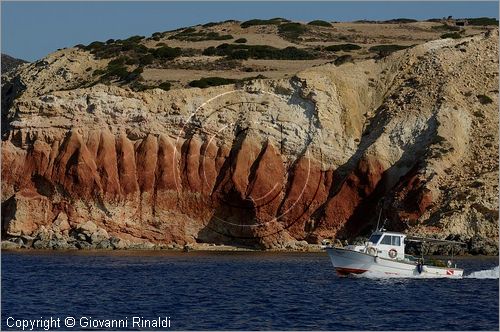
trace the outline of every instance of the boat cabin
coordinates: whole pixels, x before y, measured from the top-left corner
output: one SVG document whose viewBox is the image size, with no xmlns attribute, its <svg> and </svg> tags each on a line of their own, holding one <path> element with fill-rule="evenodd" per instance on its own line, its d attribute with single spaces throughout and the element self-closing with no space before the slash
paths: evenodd
<svg viewBox="0 0 500 332">
<path fill-rule="evenodd" d="M 405 241 L 406 235 L 401 233 L 393 232 L 377 231 L 372 234 L 369 239 L 367 245 L 367 251 L 371 251 L 376 250 L 379 257 L 387 258 L 392 259 L 401 259 L 401 260 L 405 258 Z"/>
<path fill-rule="evenodd" d="M 389 232 L 382 230 L 380 230 L 373 233 L 372 234 L 367 242 L 363 245 L 350 245 L 345 248 L 347 249 L 369 254 L 374 256 L 378 256 L 383 258 L 403 260 L 405 259 L 405 241 L 406 235 L 398 232 Z"/>
</svg>

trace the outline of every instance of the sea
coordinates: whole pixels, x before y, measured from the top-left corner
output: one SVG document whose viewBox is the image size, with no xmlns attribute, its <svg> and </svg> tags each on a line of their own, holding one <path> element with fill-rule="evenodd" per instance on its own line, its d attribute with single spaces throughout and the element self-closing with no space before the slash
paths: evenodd
<svg viewBox="0 0 500 332">
<path fill-rule="evenodd" d="M 396 278 L 370 274 L 353 277 L 338 277 L 326 253 L 212 252 L 113 251 L 1 251 L 1 324 L 2 330 L 161 330 L 438 330 L 499 330 L 499 276 L 498 257 L 461 257 L 456 259 L 457 265 L 465 269 L 465 277 L 461 279 Z"/>
</svg>

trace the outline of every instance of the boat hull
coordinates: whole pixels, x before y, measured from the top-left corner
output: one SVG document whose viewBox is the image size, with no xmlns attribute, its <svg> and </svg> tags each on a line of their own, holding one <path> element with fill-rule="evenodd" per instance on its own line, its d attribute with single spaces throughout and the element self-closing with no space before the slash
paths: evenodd
<svg viewBox="0 0 500 332">
<path fill-rule="evenodd" d="M 389 259 L 376 256 L 365 253 L 339 248 L 325 248 L 334 267 L 339 275 L 360 274 L 368 271 L 390 275 L 404 276 L 409 277 L 417 276 L 428 277 L 442 277 L 461 278 L 464 270 L 455 268 L 448 268 L 425 265 L 423 265 L 419 273 L 416 263 L 398 260 Z"/>
</svg>

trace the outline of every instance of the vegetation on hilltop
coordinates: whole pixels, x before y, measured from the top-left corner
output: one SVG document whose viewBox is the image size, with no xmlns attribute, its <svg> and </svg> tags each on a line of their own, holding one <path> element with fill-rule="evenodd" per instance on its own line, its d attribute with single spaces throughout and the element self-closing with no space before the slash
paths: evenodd
<svg viewBox="0 0 500 332">
<path fill-rule="evenodd" d="M 97 41 L 77 47 L 93 54 L 95 59 L 107 61 L 96 66 L 86 64 L 86 72 L 93 75 L 92 82 L 85 82 L 86 86 L 98 82 L 130 86 L 133 90 L 142 90 L 162 86 L 166 91 L 173 86 L 211 86 L 234 81 L 228 78 L 210 77 L 210 71 L 229 71 L 236 82 L 247 72 L 275 72 L 269 76 L 290 75 L 295 68 L 305 68 L 311 65 L 307 60 L 321 59 L 324 64 L 328 61 L 337 65 L 369 57 L 378 59 L 412 46 L 404 45 L 397 45 L 399 33 L 393 33 L 400 29 L 409 29 L 403 25 L 417 20 L 406 18 L 399 18 L 383 21 L 357 21 L 378 24 L 393 24 L 385 27 L 383 37 L 371 31 L 373 27 L 356 25 L 345 27 L 343 23 L 334 29 L 332 23 L 324 20 L 313 20 L 307 23 L 293 22 L 284 18 L 277 17 L 268 19 L 254 19 L 243 22 L 231 20 L 201 24 L 190 27 L 184 27 L 164 32 L 153 32 L 149 38 L 138 35 L 123 39 L 109 39 L 105 42 Z M 417 44 L 424 40 L 443 38 L 460 38 L 463 34 L 472 35 L 489 29 L 480 25 L 499 24 L 495 18 L 470 18 L 465 26 L 457 26 L 451 17 L 431 20 L 437 23 L 424 23 L 414 29 L 416 35 L 421 31 L 426 34 L 414 39 Z M 189 74 L 184 74 L 181 70 L 198 70 L 206 73 L 207 78 L 193 81 Z M 305 60 L 303 63 L 293 63 L 293 69 L 284 68 L 278 60 Z M 261 60 L 277 60 L 263 62 L 245 61 L 250 59 Z M 263 37 L 258 45 L 251 44 Z M 214 58 L 198 57 L 202 54 Z M 256 25 L 258 29 L 247 29 Z M 466 25 L 479 26 L 470 28 Z M 167 70 L 178 70 L 171 73 Z M 166 72 L 155 71 L 160 69 Z"/>
<path fill-rule="evenodd" d="M 169 37 L 169 39 L 175 39 L 183 41 L 190 41 L 195 42 L 211 40 L 226 40 L 233 39 L 233 36 L 228 34 L 221 35 L 217 32 L 212 32 L 198 31 L 194 28 L 189 28 Z"/>
<path fill-rule="evenodd" d="M 266 59 L 289 60 L 308 60 L 316 58 L 316 55 L 310 51 L 293 47 L 288 47 L 281 49 L 266 45 L 252 45 L 230 44 L 225 43 L 215 47 L 211 47 L 207 48 L 203 51 L 203 55 L 211 56 L 215 55 L 220 56 L 225 56 L 231 59 Z"/>
<path fill-rule="evenodd" d="M 347 52 L 355 50 L 358 50 L 362 48 L 359 45 L 347 43 L 348 44 L 345 44 L 331 45 L 324 48 L 327 51 L 334 52 L 343 51 Z"/>
<path fill-rule="evenodd" d="M 382 21 L 382 23 L 388 23 L 399 24 L 412 23 L 417 22 L 419 21 L 415 19 L 403 18 L 396 18 L 398 19 L 393 19 Z"/>
<path fill-rule="evenodd" d="M 278 34 L 287 39 L 290 39 L 294 40 L 296 39 L 303 34 L 308 31 L 306 26 L 300 23 L 291 22 L 289 23 L 284 23 L 278 26 Z"/>
<path fill-rule="evenodd" d="M 205 77 L 198 80 L 194 80 L 189 83 L 189 86 L 194 87 L 202 88 L 206 88 L 212 86 L 218 86 L 223 85 L 234 84 L 243 82 L 255 79 L 262 79 L 266 78 L 266 77 L 262 75 L 257 75 L 259 76 L 245 78 L 241 79 L 233 79 L 218 77 Z"/>
<path fill-rule="evenodd" d="M 239 25 L 243 28 L 247 28 L 251 26 L 262 25 L 279 25 L 282 23 L 290 22 L 292 21 L 282 18 L 273 18 L 271 19 L 254 19 L 243 22 Z"/>
<path fill-rule="evenodd" d="M 326 27 L 330 27 L 332 26 L 331 23 L 328 22 L 323 20 L 315 20 L 308 22 L 307 25 L 319 26 Z"/>
<path fill-rule="evenodd" d="M 497 26 L 499 25 L 499 21 L 495 18 L 483 17 L 479 17 L 481 18 L 468 18 L 466 19 L 469 25 L 482 26 L 496 25 Z"/>
<path fill-rule="evenodd" d="M 462 35 L 460 33 L 456 32 L 449 32 L 451 33 L 446 33 L 441 35 L 440 37 L 443 39 L 449 38 L 456 39 L 462 38 Z"/>
</svg>

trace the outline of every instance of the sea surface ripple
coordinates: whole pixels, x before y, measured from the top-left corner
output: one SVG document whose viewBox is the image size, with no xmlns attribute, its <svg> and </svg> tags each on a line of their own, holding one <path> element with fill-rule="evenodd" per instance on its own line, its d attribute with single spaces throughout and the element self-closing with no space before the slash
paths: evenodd
<svg viewBox="0 0 500 332">
<path fill-rule="evenodd" d="M 498 258 L 459 258 L 456 263 L 465 270 L 465 279 L 451 279 L 345 278 L 337 277 L 326 253 L 247 253 L 243 252 L 187 253 L 152 252 L 10 252 L 2 251 L 2 330 L 9 330 L 5 320 L 10 316 L 19 319 L 35 319 L 51 317 L 91 317 L 95 319 L 121 319 L 138 315 L 145 318 L 170 317 L 171 329 L 178 330 L 385 330 L 499 330 L 499 299 Z"/>
</svg>

